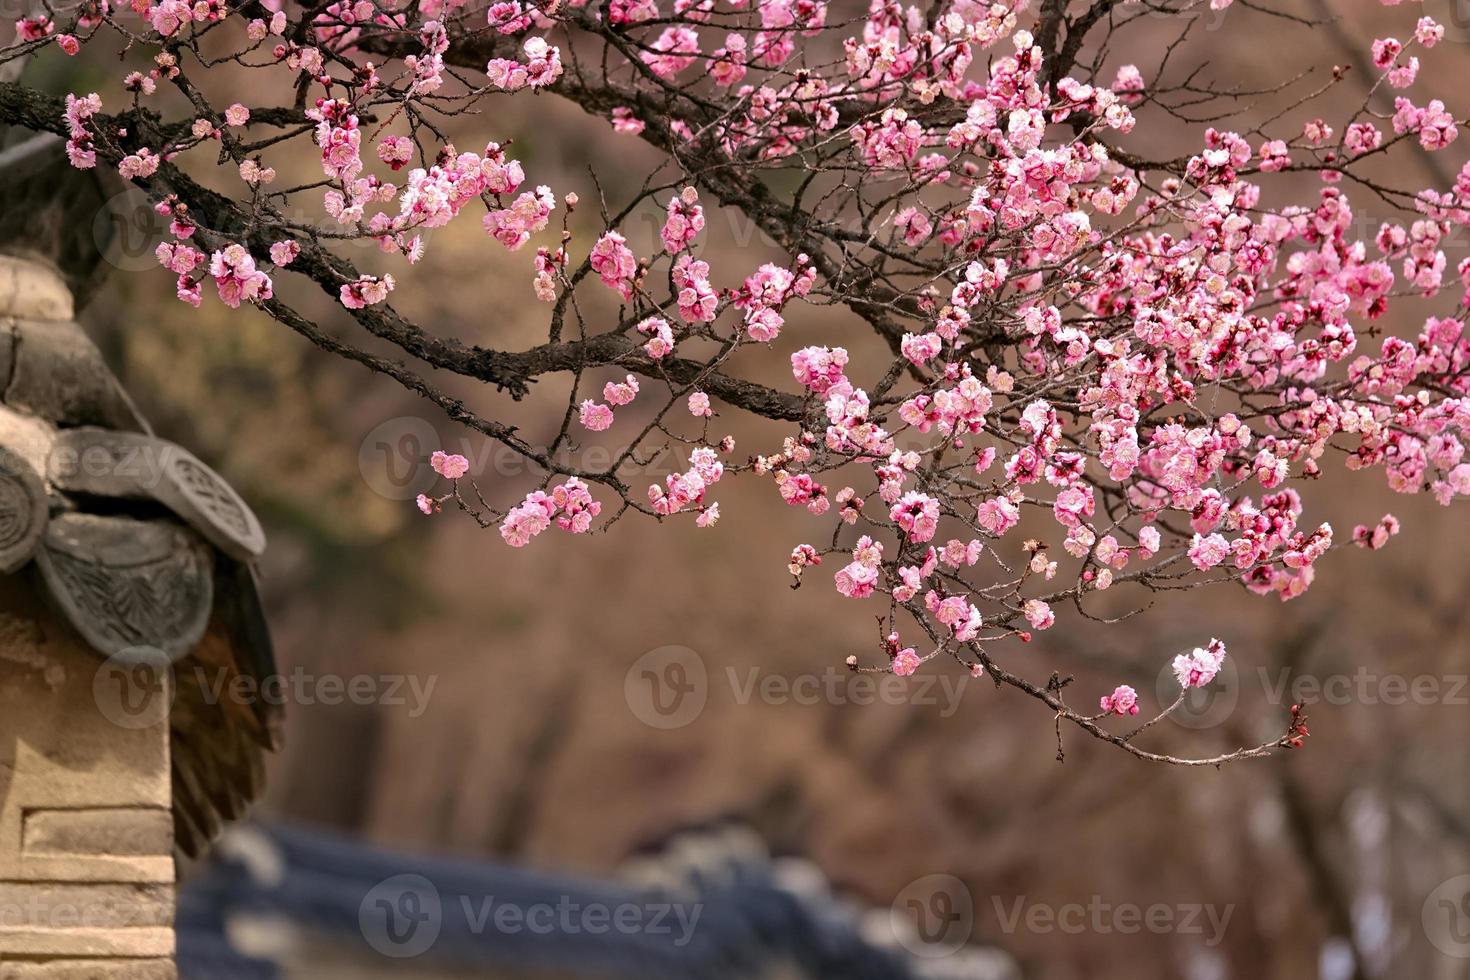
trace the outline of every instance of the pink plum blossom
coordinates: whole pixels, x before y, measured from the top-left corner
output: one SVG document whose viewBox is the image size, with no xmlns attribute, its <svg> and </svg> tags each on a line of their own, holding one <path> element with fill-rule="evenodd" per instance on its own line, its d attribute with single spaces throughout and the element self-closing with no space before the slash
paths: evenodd
<svg viewBox="0 0 1470 980">
<path fill-rule="evenodd" d="M 630 374 L 621 382 L 608 382 L 604 385 L 603 397 L 606 402 L 613 406 L 620 406 L 631 404 L 640 390 L 640 385 L 636 377 Z"/>
<path fill-rule="evenodd" d="M 1182 688 L 1203 687 L 1215 678 L 1222 666 L 1226 655 L 1225 645 L 1217 639 L 1212 639 L 1206 647 L 1195 649 L 1186 654 L 1180 654 L 1174 658 L 1172 665 L 1175 676 Z"/>
<path fill-rule="evenodd" d="M 582 402 L 580 406 L 579 415 L 580 421 L 583 426 L 592 431 L 604 431 L 612 426 L 614 419 L 614 413 L 609 406 L 601 404 L 589 399 Z"/>
<path fill-rule="evenodd" d="M 912 646 L 901 650 L 895 655 L 891 666 L 892 672 L 899 676 L 911 676 L 922 663 Z"/>
<path fill-rule="evenodd" d="M 449 454 L 437 449 L 431 456 L 431 466 L 435 472 L 447 479 L 456 480 L 464 476 L 469 470 L 469 460 L 461 454 Z"/>
<path fill-rule="evenodd" d="M 1103 713 L 1123 716 L 1139 714 L 1140 710 L 1137 694 L 1131 686 L 1125 685 L 1119 685 L 1111 694 L 1103 696 L 1100 700 L 1100 708 Z"/>
</svg>

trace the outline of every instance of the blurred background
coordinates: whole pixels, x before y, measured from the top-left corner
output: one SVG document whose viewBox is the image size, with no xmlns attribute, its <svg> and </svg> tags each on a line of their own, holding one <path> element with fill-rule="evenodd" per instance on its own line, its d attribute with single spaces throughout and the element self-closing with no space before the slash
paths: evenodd
<svg viewBox="0 0 1470 980">
<path fill-rule="evenodd" d="M 1380 476 L 1331 471 L 1303 519 L 1347 531 L 1393 511 L 1404 530 L 1383 552 L 1334 551 L 1306 597 L 1287 604 L 1228 587 L 1178 595 L 1106 630 L 1068 614 L 1005 663 L 1038 682 L 1055 669 L 1073 677 L 1070 701 L 1085 705 L 1123 682 L 1152 706 L 1176 693 L 1165 667 L 1174 654 L 1218 635 L 1230 647 L 1230 667 L 1205 699 L 1147 736 L 1150 749 L 1207 757 L 1280 734 L 1292 703 L 1305 703 L 1312 735 L 1302 750 L 1214 770 L 1152 766 L 1064 730 L 1034 701 L 940 667 L 929 679 L 880 689 L 845 672 L 844 657 L 870 651 L 877 627 L 866 607 L 837 597 L 825 566 L 793 593 L 785 557 L 812 525 L 762 483 L 721 483 L 722 523 L 708 530 L 629 519 L 586 539 L 549 535 L 518 551 L 455 511 L 425 519 L 411 498 L 435 485 L 425 457 L 435 448 L 466 454 L 479 487 L 498 504 L 521 496 L 536 480 L 517 460 L 389 383 L 321 353 L 259 313 L 185 308 L 150 255 L 158 239 L 144 200 L 125 194 L 107 216 L 124 236 L 117 272 L 84 321 L 161 435 L 190 447 L 221 471 L 259 511 L 271 538 L 262 576 L 282 671 L 308 680 L 287 706 L 286 750 L 273 761 L 262 819 L 409 855 L 438 855 L 460 869 L 522 867 L 584 881 L 628 874 L 640 855 L 667 855 L 691 836 L 734 833 L 742 848 L 791 859 L 856 909 L 944 912 L 939 932 L 915 922 L 939 952 L 992 950 L 979 975 L 1053 980 L 1470 978 L 1470 829 L 1470 551 L 1463 512 L 1387 491 Z M 530 255 L 489 247 L 473 221 L 436 232 L 427 262 L 401 277 L 394 304 L 441 333 L 502 348 L 534 342 L 546 314 L 531 292 Z M 660 161 L 638 141 L 562 102 L 502 99 L 489 114 L 454 122 L 464 150 L 511 138 L 530 180 L 596 200 L 593 167 L 612 210 Z M 1214 80 L 1246 87 L 1311 64 L 1351 63 L 1400 12 L 1362 3 L 1337 30 L 1287 31 L 1240 0 L 1192 42 Z M 476 409 L 516 423 L 533 443 L 553 437 L 567 393 L 547 380 L 522 404 L 440 378 Z M 1454 28 L 1415 91 L 1465 112 L 1470 32 Z M 740 269 L 779 257 L 746 222 L 712 212 L 705 250 Z M 117 80 L 118 64 L 71 62 L 52 52 L 29 69 L 52 92 Z M 777 372 L 795 347 L 842 340 L 852 323 L 825 311 L 785 333 L 766 357 Z M 1137 61 L 1147 78 L 1169 33 L 1163 19 L 1132 31 L 1103 64 Z M 1463 140 L 1438 162 L 1407 155 L 1396 166 L 1421 186 L 1464 161 Z M 773 431 L 727 413 L 715 426 L 736 436 L 739 456 L 768 447 Z M 330 699 L 310 679 L 371 677 L 370 695 Z M 291 297 L 336 331 L 348 328 L 319 295 Z M 653 249 L 659 216 L 647 214 L 628 236 L 640 255 Z M 288 183 L 315 168 L 299 151 L 270 161 Z M 1362 89 L 1342 90 L 1316 109 L 1321 116 L 1363 101 Z M 922 958 L 934 975 L 960 975 L 961 953 Z M 1363 235 L 1393 215 L 1360 200 Z M 412 959 L 372 965 L 402 976 L 429 969 Z M 590 242 L 598 216 L 578 213 L 572 228 Z M 649 483 L 683 467 L 677 458 L 650 465 Z M 1446 243 L 1451 268 L 1470 253 L 1464 237 Z M 1390 318 L 1386 330 L 1412 334 L 1420 323 Z"/>
</svg>

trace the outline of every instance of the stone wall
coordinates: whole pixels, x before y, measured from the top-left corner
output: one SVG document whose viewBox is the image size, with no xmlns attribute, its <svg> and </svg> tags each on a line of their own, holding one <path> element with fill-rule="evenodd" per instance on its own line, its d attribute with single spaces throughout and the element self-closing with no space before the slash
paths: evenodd
<svg viewBox="0 0 1470 980">
<path fill-rule="evenodd" d="M 141 668 L 124 670 L 106 663 L 45 607 L 33 566 L 0 578 L 0 980 L 167 980 L 174 977 L 172 924 L 174 901 L 168 731 L 168 680 Z M 71 301 L 60 281 L 45 268 L 0 257 L 0 314 L 61 321 L 71 317 Z"/>
<path fill-rule="evenodd" d="M 173 865 L 169 775 L 166 679 L 108 665 L 78 641 L 40 605 L 27 575 L 5 579 L 0 594 L 0 980 L 93 978 L 150 980 L 172 976 Z"/>
<path fill-rule="evenodd" d="M 26 575 L 4 578 L 0 596 L 0 980 L 160 980 L 173 976 L 173 834 L 169 799 L 168 681 L 104 663 L 41 606 Z"/>
</svg>

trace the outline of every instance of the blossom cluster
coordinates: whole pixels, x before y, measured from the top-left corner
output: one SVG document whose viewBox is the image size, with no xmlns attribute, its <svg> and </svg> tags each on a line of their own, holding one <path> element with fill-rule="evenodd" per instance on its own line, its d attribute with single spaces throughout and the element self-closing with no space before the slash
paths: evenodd
<svg viewBox="0 0 1470 980">
<path fill-rule="evenodd" d="M 583 534 L 604 509 L 711 526 L 721 517 L 713 490 L 728 474 L 749 473 L 815 525 L 786 559 L 796 585 L 834 555 L 823 589 L 885 607 L 882 670 L 909 675 L 942 651 L 977 670 L 1112 588 L 1231 582 L 1288 601 L 1306 592 L 1333 547 L 1383 548 L 1400 529 L 1396 517 L 1373 515 L 1346 536 L 1319 518 L 1309 486 L 1332 469 L 1379 470 L 1393 490 L 1448 502 L 1470 494 L 1469 259 L 1453 263 L 1449 246 L 1470 231 L 1470 163 L 1449 167 L 1449 186 L 1380 188 L 1358 163 L 1392 152 L 1463 154 L 1458 108 L 1420 92 L 1445 27 L 1419 12 L 1365 53 L 1394 111 L 1324 120 L 1308 98 L 1263 124 L 1221 122 L 1188 133 L 1179 158 L 1147 162 L 1119 141 L 1163 125 L 1151 110 L 1170 90 L 1135 64 L 1081 65 L 1025 0 L 943 5 L 931 16 L 882 0 L 849 8 L 816 0 L 733 3 L 614 0 L 606 5 L 439 0 L 400 10 L 341 0 L 318 12 L 286 8 L 246 23 L 238 65 L 266 65 L 302 92 L 298 115 L 236 101 L 159 128 L 145 113 L 104 114 L 99 94 L 69 95 L 58 124 L 74 167 L 108 166 L 154 194 L 170 233 L 155 253 L 183 301 L 199 306 L 207 278 L 224 304 L 279 310 L 275 278 L 306 275 L 381 338 L 433 363 L 521 395 L 540 372 L 574 376 L 560 444 L 616 431 L 687 449 L 687 466 L 642 490 L 616 469 L 557 472 L 490 522 L 517 548 L 552 526 Z M 429 234 L 470 212 L 486 236 L 531 271 L 532 293 L 555 311 L 546 344 L 522 354 L 445 341 L 404 322 L 391 303 L 429 249 Z M 641 244 L 626 209 L 588 218 L 486 106 L 501 98 L 572 99 L 601 124 L 660 149 L 671 163 L 637 197 L 657 209 L 657 241 Z M 192 91 L 176 43 L 235 15 L 222 3 L 137 0 L 157 57 L 121 80 L 132 102 L 151 107 L 161 83 Z M 227 161 L 242 228 L 200 224 L 175 175 L 205 155 Z M 783 255 L 704 249 L 717 209 L 743 214 Z M 297 126 L 320 178 L 283 190 L 271 159 L 280 125 Z M 718 426 L 727 408 L 748 410 L 786 427 L 744 461 Z M 19 44 L 83 38 L 113 11 L 22 22 Z M 1204 686 L 1222 669 L 1225 647 L 1217 640 L 1173 661 L 1181 688 Z M 476 150 L 460 151 L 430 119 L 473 111 Z M 368 242 L 385 267 L 362 273 L 332 249 L 338 241 Z M 1137 715 L 1139 695 L 1124 685 L 1099 701 L 1104 715 Z M 818 332 L 823 307 L 844 311 L 846 333 Z M 435 471 L 452 482 L 468 478 L 455 458 L 436 456 Z M 307 223 L 281 210 L 286 198 L 320 210 Z M 603 43 L 600 70 L 579 60 L 586 41 Z M 836 59 L 809 56 L 824 35 Z"/>
</svg>

